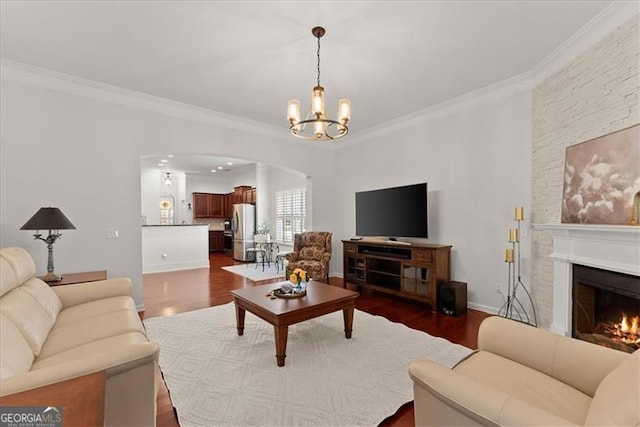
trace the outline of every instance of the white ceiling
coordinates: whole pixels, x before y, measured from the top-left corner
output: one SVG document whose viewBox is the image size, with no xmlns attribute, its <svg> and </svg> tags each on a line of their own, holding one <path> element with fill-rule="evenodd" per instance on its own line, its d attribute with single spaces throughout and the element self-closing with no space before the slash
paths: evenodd
<svg viewBox="0 0 640 427">
<path fill-rule="evenodd" d="M 350 132 L 355 133 L 426 108 L 530 70 L 612 2 L 608 1 L 438 1 L 421 2 L 379 1 L 322 2 L 306 1 L 247 2 L 181 1 L 4 1 L 0 2 L 0 55 L 4 58 L 221 112 L 279 127 L 289 126 L 285 118 L 287 99 L 296 98 L 306 105 L 316 78 L 316 41 L 309 31 L 318 24 L 328 29 L 321 47 L 321 82 L 325 88 L 328 113 L 334 117 L 338 98 L 351 98 L 353 111 Z"/>
<path fill-rule="evenodd" d="M 253 171 L 255 171 L 255 163 L 241 159 L 201 154 L 184 154 L 174 155 L 169 153 L 165 155 L 155 155 L 143 156 L 141 160 L 141 170 L 159 169 L 168 172 L 182 172 L 191 176 L 198 175 L 202 177 L 221 178 L 228 178 L 232 175 Z"/>
</svg>

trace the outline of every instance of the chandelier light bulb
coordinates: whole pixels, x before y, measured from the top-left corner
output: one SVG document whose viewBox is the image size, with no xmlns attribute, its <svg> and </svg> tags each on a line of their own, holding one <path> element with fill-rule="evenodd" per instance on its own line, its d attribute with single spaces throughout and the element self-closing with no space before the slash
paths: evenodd
<svg viewBox="0 0 640 427">
<path fill-rule="evenodd" d="M 339 100 L 338 105 L 338 121 L 343 125 L 347 124 L 351 117 L 351 103 L 349 99 L 344 98 Z"/>
<path fill-rule="evenodd" d="M 321 121 L 317 120 L 319 121 L 314 121 L 313 126 L 314 124 L 314 133 L 316 138 L 321 140 L 326 131 L 325 122 Z"/>
<path fill-rule="evenodd" d="M 324 98 L 323 95 L 324 90 L 321 86 L 317 86 L 313 88 L 312 97 L 312 113 L 317 119 L 324 118 L 325 114 Z"/>
<path fill-rule="evenodd" d="M 288 101 L 288 119 L 291 125 L 294 125 L 300 122 L 301 115 L 300 110 L 300 103 L 298 100 L 292 99 Z"/>
</svg>

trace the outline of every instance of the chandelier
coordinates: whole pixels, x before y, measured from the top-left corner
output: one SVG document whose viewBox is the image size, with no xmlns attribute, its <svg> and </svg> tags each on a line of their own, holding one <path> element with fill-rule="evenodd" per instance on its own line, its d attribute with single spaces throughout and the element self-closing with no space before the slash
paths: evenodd
<svg viewBox="0 0 640 427">
<path fill-rule="evenodd" d="M 322 27 L 314 27 L 311 32 L 317 39 L 317 84 L 313 89 L 310 107 L 305 119 L 301 121 L 300 102 L 294 99 L 288 101 L 288 118 L 290 125 L 290 131 L 295 136 L 307 140 L 315 140 L 319 141 L 339 139 L 348 133 L 348 124 L 351 114 L 351 103 L 349 99 L 340 99 L 338 102 L 338 116 L 337 120 L 328 119 L 325 111 L 324 94 L 324 89 L 320 84 L 320 38 L 324 36 L 326 30 Z"/>
</svg>

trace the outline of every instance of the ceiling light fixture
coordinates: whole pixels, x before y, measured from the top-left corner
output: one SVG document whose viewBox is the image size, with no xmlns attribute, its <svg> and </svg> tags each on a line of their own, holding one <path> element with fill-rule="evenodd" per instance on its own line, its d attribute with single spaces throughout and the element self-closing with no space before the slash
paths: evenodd
<svg viewBox="0 0 640 427">
<path fill-rule="evenodd" d="M 293 99 L 288 101 L 288 112 L 287 116 L 290 124 L 290 132 L 296 137 L 307 140 L 315 140 L 322 141 L 338 139 L 344 136 L 348 133 L 348 123 L 351 117 L 351 103 L 349 99 L 343 98 L 338 101 L 338 121 L 327 118 L 325 110 L 324 95 L 324 89 L 320 84 L 320 38 L 323 37 L 326 31 L 323 27 L 314 27 L 311 32 L 317 39 L 317 85 L 313 88 L 310 108 L 305 119 L 301 121 L 300 106 L 300 101 Z M 306 129 L 308 124 L 312 130 Z"/>
</svg>

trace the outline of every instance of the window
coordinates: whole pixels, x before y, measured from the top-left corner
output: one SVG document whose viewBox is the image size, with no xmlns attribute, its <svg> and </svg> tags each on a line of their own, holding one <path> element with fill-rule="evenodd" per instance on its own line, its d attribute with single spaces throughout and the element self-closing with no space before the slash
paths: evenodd
<svg viewBox="0 0 640 427">
<path fill-rule="evenodd" d="M 282 191 L 276 192 L 276 238 L 278 242 L 289 243 L 293 243 L 293 237 L 295 233 L 300 233 L 305 230 L 306 216 L 306 194 L 305 189 L 293 189 L 295 190 Z"/>
</svg>

